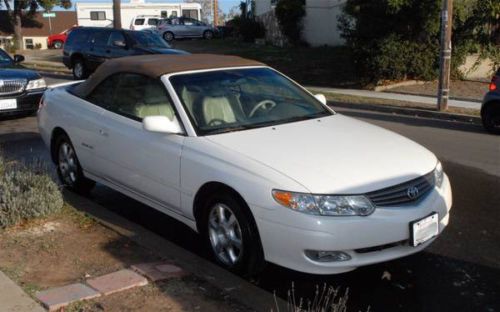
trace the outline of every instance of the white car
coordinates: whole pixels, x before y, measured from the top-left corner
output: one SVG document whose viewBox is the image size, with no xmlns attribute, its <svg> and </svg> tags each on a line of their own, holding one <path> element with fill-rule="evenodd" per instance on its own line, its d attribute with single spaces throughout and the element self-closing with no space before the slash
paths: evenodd
<svg viewBox="0 0 500 312">
<path fill-rule="evenodd" d="M 157 26 L 161 18 L 160 16 L 156 16 L 152 15 L 151 16 L 145 15 L 139 15 L 134 17 L 131 21 L 130 28 L 130 30 L 149 30 L 156 29 Z"/>
<path fill-rule="evenodd" d="M 57 166 L 60 177 L 67 187 L 80 192 L 88 192 L 96 181 L 157 209 L 198 231 L 211 249 L 217 262 L 233 271 L 257 273 L 266 261 L 302 272 L 325 274 L 346 272 L 362 266 L 410 255 L 426 248 L 447 227 L 452 200 L 450 183 L 440 163 L 433 153 L 406 138 L 381 128 L 336 113 L 327 106 L 324 96 L 313 95 L 288 78 L 264 64 L 232 56 L 194 55 L 156 55 L 127 57 L 107 61 L 85 82 L 50 89 L 46 92 L 38 114 L 40 132 Z"/>
</svg>

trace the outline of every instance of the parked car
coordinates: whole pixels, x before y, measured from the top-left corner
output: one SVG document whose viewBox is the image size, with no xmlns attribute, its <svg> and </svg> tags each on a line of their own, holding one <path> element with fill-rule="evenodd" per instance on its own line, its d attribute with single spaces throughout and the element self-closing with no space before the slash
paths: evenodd
<svg viewBox="0 0 500 312">
<path fill-rule="evenodd" d="M 49 48 L 60 49 L 61 49 L 66 41 L 68 35 L 71 31 L 74 28 L 70 28 L 70 29 L 65 30 L 58 34 L 54 34 L 49 36 L 47 39 L 47 45 Z"/>
<path fill-rule="evenodd" d="M 159 21 L 161 20 L 161 16 L 156 16 L 150 15 L 152 16 L 144 15 L 138 15 L 133 18 L 130 25 L 130 30 L 138 30 L 153 29 L 157 26 Z"/>
<path fill-rule="evenodd" d="M 218 34 L 217 29 L 213 27 L 195 19 L 186 17 L 181 17 L 177 18 L 170 18 L 162 20 L 157 26 L 156 31 L 168 42 L 169 42 L 175 39 L 184 38 L 198 38 L 211 39 Z"/>
<path fill-rule="evenodd" d="M 84 79 L 94 72 L 96 68 L 108 59 L 134 55 L 155 54 L 186 54 L 187 52 L 173 49 L 156 34 L 151 32 L 124 30 L 118 30 L 110 28 L 96 27 L 79 27 L 72 30 L 68 37 L 63 50 L 63 64 L 72 70 L 74 78 L 78 80 Z"/>
<path fill-rule="evenodd" d="M 26 69 L 19 64 L 25 59 L 22 55 L 14 55 L 13 59 L 4 50 L 0 49 L 0 116 L 9 114 L 28 113 L 32 113 L 37 111 L 40 100 L 46 88 L 46 84 L 43 78 L 37 72 Z"/>
<path fill-rule="evenodd" d="M 489 92 L 485 95 L 482 106 L 481 111 L 481 115 L 484 128 L 489 132 L 495 134 L 500 134 L 500 67 L 496 73 L 493 77 L 489 86 Z"/>
<path fill-rule="evenodd" d="M 376 126 L 338 114 L 328 107 L 324 95 L 314 95 L 277 71 L 261 63 L 232 56 L 194 54 L 190 55 L 152 55 L 117 59 L 105 63 L 86 81 L 48 90 L 38 115 L 40 133 L 49 149 L 61 179 L 68 188 L 86 194 L 97 181 L 161 211 L 198 231 L 218 263 L 235 272 L 257 272 L 267 261 L 302 272 L 328 274 L 347 272 L 357 267 L 390 260 L 418 252 L 429 246 L 448 224 L 452 199 L 450 183 L 436 155 L 411 140 Z"/>
</svg>

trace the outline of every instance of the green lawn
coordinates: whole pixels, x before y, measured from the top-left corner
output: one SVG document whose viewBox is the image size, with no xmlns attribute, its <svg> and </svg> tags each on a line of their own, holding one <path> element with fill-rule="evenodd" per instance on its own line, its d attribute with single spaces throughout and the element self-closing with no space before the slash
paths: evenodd
<svg viewBox="0 0 500 312">
<path fill-rule="evenodd" d="M 315 48 L 305 47 L 299 47 L 281 48 L 268 45 L 262 46 L 254 44 L 241 42 L 234 39 L 218 39 L 214 40 L 188 40 L 174 41 L 173 47 L 193 53 L 207 53 L 236 55 L 263 62 L 279 70 L 300 83 L 306 85 L 329 87 L 339 87 L 350 88 L 359 86 L 358 81 L 355 76 L 353 62 L 348 49 L 344 47 L 319 47 Z"/>
</svg>

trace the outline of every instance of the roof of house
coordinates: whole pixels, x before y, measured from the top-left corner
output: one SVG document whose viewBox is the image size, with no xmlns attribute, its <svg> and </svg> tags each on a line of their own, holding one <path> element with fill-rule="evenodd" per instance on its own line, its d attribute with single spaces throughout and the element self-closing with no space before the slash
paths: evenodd
<svg viewBox="0 0 500 312">
<path fill-rule="evenodd" d="M 166 74 L 197 70 L 254 66 L 265 66 L 265 64 L 236 56 L 223 55 L 203 54 L 171 55 L 158 54 L 154 55 L 144 55 L 125 57 L 109 60 L 102 64 L 91 77 L 73 89 L 76 94 L 84 98 L 99 84 L 106 78 L 114 74 L 122 72 L 142 74 L 143 75 L 156 78 Z"/>
<path fill-rule="evenodd" d="M 22 32 L 23 36 L 32 37 L 41 36 L 45 37 L 51 34 L 57 34 L 77 24 L 77 17 L 75 11 L 55 11 L 56 17 L 51 19 L 51 23 L 52 31 L 50 31 L 49 22 L 48 18 L 43 18 L 42 12 L 37 12 L 33 19 L 22 18 Z M 0 35 L 8 36 L 14 34 L 14 25 L 10 22 L 9 13 L 5 10 L 0 10 L 0 31 Z"/>
</svg>

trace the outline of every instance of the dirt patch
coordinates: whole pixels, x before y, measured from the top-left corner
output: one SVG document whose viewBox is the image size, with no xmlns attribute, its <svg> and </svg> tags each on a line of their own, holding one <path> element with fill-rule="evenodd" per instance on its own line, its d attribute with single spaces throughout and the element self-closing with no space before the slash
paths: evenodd
<svg viewBox="0 0 500 312">
<path fill-rule="evenodd" d="M 463 99 L 478 100 L 482 100 L 484 96 L 488 91 L 488 83 L 486 82 L 471 81 L 453 80 L 450 86 L 450 94 L 452 98 Z M 386 91 L 387 92 L 405 93 L 410 94 L 423 95 L 436 96 L 438 88 L 438 81 L 433 81 L 421 85 L 403 86 L 391 89 Z"/>
<path fill-rule="evenodd" d="M 82 282 L 89 278 L 117 271 L 135 264 L 162 260 L 151 251 L 136 244 L 130 240 L 99 224 L 89 217 L 71 207 L 66 205 L 61 213 L 50 217 L 29 222 L 0 232 L 0 269 L 32 295 L 39 290 L 66 285 L 76 282 Z M 189 275 L 181 279 L 174 279 L 156 283 L 88 301 L 74 304 L 64 311 L 213 311 L 248 311 L 248 309 L 236 303 L 225 293 L 216 289 L 205 281 Z"/>
</svg>

